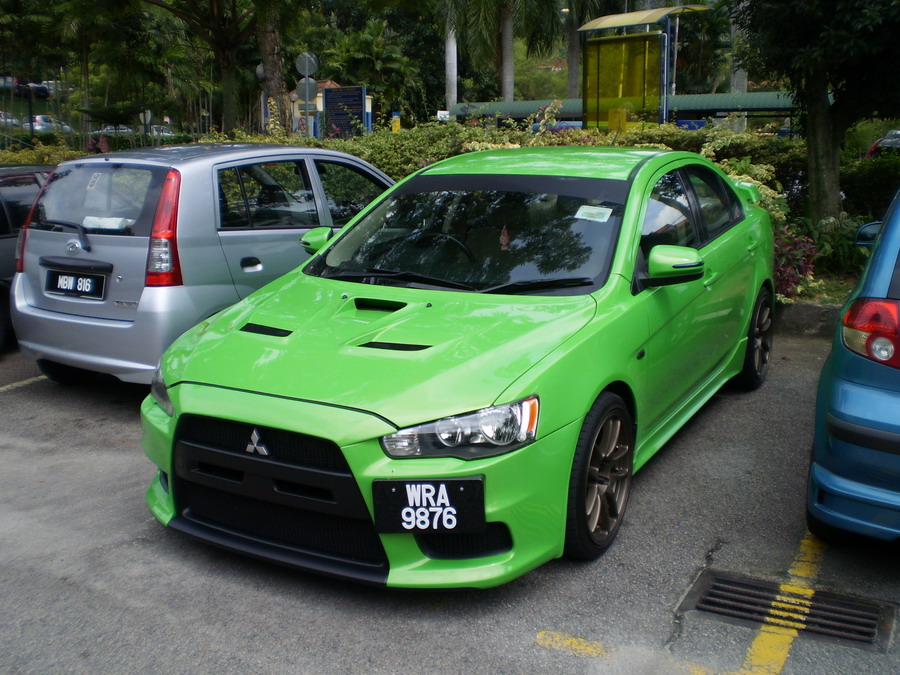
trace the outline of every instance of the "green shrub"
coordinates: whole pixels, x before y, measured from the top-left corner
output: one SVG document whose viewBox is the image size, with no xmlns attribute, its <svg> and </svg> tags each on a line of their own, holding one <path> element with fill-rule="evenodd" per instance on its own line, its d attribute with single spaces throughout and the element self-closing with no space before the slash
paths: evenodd
<svg viewBox="0 0 900 675">
<path fill-rule="evenodd" d="M 877 220 L 883 216 L 892 199 L 900 187 L 900 152 L 885 152 L 877 156 L 846 162 L 841 166 L 841 186 L 845 196 L 844 209 L 849 213 L 858 214 L 867 218 Z"/>
<path fill-rule="evenodd" d="M 808 218 L 797 219 L 794 224 L 796 231 L 814 241 L 816 253 L 816 268 L 818 272 L 831 275 L 855 274 L 860 271 L 866 260 L 866 255 L 861 247 L 855 245 L 856 230 L 865 222 L 862 217 L 851 217 L 844 214 L 839 218 L 828 218 L 814 225 Z"/>
</svg>

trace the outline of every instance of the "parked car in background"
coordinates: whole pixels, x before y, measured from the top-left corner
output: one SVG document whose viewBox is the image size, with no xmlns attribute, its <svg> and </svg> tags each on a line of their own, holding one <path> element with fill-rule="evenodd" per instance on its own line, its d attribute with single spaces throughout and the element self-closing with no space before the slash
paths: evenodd
<svg viewBox="0 0 900 675">
<path fill-rule="evenodd" d="M 872 223 L 860 229 L 856 242 L 874 248 L 858 284 L 842 309 L 842 319 L 835 332 L 831 354 L 823 367 L 817 392 L 815 429 L 807 491 L 807 517 L 809 530 L 820 537 L 840 539 L 846 531 L 888 541 L 900 541 L 900 195 L 899 191 L 882 223 Z"/>
<path fill-rule="evenodd" d="M 767 376 L 772 335 L 773 233 L 755 188 L 733 183 L 712 163 L 693 153 L 621 148 L 546 147 L 464 154 L 426 167 L 380 197 L 331 242 L 329 228 L 308 231 L 306 245 L 321 252 L 308 263 L 188 331 L 166 351 L 142 410 L 144 451 L 159 469 L 146 494 L 150 510 L 161 523 L 222 547 L 314 572 L 397 587 L 480 587 L 505 583 L 555 557 L 594 560 L 613 543 L 624 516 L 634 474 L 730 379 L 755 389 Z"/>
<path fill-rule="evenodd" d="M 9 113 L 4 111 L 0 111 L 0 125 L 5 126 L 14 127 L 18 127 L 20 123 L 19 119 Z"/>
<path fill-rule="evenodd" d="M 94 132 L 96 134 L 131 134 L 135 133 L 135 130 L 129 127 L 122 125 L 107 125 Z"/>
<path fill-rule="evenodd" d="M 16 243 L 19 230 L 26 220 L 30 209 L 40 188 L 53 170 L 53 166 L 1 166 L 0 171 L 0 348 L 9 343 L 11 334 L 10 312 L 9 308 L 10 286 L 15 270 Z"/>
<path fill-rule="evenodd" d="M 900 152 L 900 130 L 890 130 L 881 138 L 877 139 L 869 149 L 866 156 L 869 157 L 874 157 L 886 152 Z"/>
<path fill-rule="evenodd" d="M 174 136 L 174 133 L 169 127 L 160 125 L 151 125 L 149 132 L 155 136 Z"/>
<path fill-rule="evenodd" d="M 22 124 L 23 128 L 29 131 L 33 129 L 34 132 L 40 132 L 57 131 L 70 132 L 72 131 L 70 126 L 49 115 L 33 115 L 30 122 L 27 118 Z"/>
<path fill-rule="evenodd" d="M 13 319 L 21 351 L 34 359 L 49 378 L 61 382 L 75 382 L 88 370 L 111 374 L 125 381 L 149 383 L 163 350 L 182 332 L 300 264 L 310 255 L 301 248 L 300 237 L 311 228 L 322 226 L 336 230 L 393 182 L 385 174 L 359 159 L 342 153 L 299 147 L 259 144 L 197 144 L 108 154 L 62 163 L 42 192 L 31 219 L 21 236 L 13 292 Z"/>
</svg>

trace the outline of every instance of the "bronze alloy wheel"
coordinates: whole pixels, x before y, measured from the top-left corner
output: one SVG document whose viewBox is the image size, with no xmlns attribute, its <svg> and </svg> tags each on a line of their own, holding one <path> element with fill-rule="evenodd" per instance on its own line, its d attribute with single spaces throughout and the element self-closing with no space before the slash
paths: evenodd
<svg viewBox="0 0 900 675">
<path fill-rule="evenodd" d="M 630 492 L 633 470 L 634 433 L 631 415 L 621 398 L 606 391 L 596 402 L 586 418 L 576 451 L 570 483 L 566 549 L 567 556 L 577 559 L 588 560 L 598 557 L 613 541 L 621 524 Z"/>
</svg>

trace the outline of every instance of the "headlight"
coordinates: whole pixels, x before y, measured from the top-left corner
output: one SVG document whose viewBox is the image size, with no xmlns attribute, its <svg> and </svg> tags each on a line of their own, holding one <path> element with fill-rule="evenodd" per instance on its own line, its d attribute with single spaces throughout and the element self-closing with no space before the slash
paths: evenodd
<svg viewBox="0 0 900 675">
<path fill-rule="evenodd" d="M 487 408 L 463 415 L 445 418 L 432 422 L 404 429 L 381 439 L 382 447 L 388 455 L 394 458 L 429 457 L 454 457 L 462 459 L 474 459 L 506 453 L 534 441 L 537 424 L 539 404 L 537 397 L 530 397 L 517 402 Z"/>
<path fill-rule="evenodd" d="M 174 412 L 173 406 L 168 394 L 167 388 L 162 373 L 161 366 L 158 366 L 152 378 L 150 391 L 151 395 L 160 407 L 171 417 Z"/>
</svg>

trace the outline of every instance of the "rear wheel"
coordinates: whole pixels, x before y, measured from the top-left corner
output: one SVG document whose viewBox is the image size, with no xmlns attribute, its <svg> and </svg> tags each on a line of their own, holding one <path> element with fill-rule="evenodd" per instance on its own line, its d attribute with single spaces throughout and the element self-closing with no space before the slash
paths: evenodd
<svg viewBox="0 0 900 675">
<path fill-rule="evenodd" d="M 39 359 L 37 364 L 42 374 L 52 381 L 58 384 L 66 386 L 74 385 L 83 382 L 88 374 L 85 370 L 51 361 Z"/>
<path fill-rule="evenodd" d="M 597 400 L 586 417 L 576 448 L 569 485 L 565 549 L 566 557 L 579 560 L 593 560 L 600 556 L 614 540 L 622 521 L 630 492 L 633 470 L 634 434 L 632 418 L 623 400 L 612 393 L 604 392 Z"/>
<path fill-rule="evenodd" d="M 756 389 L 761 386 L 767 376 L 773 342 L 774 330 L 774 299 L 772 293 L 767 287 L 762 287 L 755 303 L 748 332 L 747 347 L 742 371 L 735 378 L 735 383 L 744 388 L 750 390 Z"/>
</svg>

